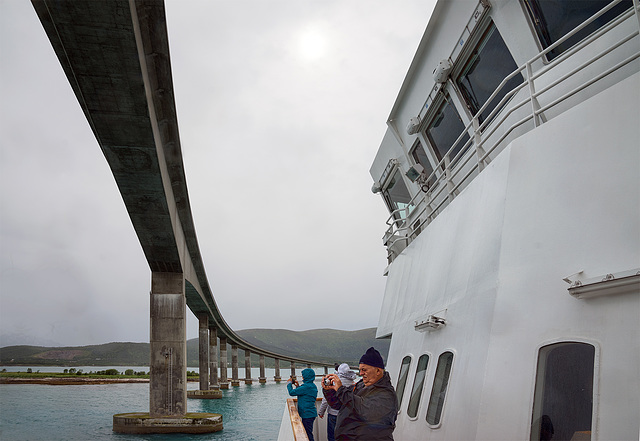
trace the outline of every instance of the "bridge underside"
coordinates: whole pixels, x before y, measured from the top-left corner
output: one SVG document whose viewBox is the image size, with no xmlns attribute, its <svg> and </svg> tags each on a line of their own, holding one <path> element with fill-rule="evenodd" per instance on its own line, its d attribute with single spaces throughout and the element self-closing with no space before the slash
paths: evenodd
<svg viewBox="0 0 640 441">
<path fill-rule="evenodd" d="M 208 283 L 198 245 L 186 186 L 175 106 L 164 5 L 161 0 L 112 0 L 106 1 L 32 0 L 33 5 L 112 172 L 152 273 L 151 294 L 150 416 L 183 416 L 186 412 L 186 306 L 198 317 L 200 325 L 200 355 L 201 389 L 218 388 L 218 364 L 209 358 L 215 356 L 220 341 L 220 385 L 226 384 L 227 344 L 231 344 L 235 380 L 237 381 L 237 349 L 260 355 L 262 382 L 265 356 L 291 361 L 294 376 L 293 362 L 327 366 L 327 364 L 283 356 L 261 349 L 243 340 L 227 325 L 217 307 Z M 246 375 L 250 382 L 250 367 Z M 245 365 L 251 363 L 246 356 Z"/>
<path fill-rule="evenodd" d="M 33 3 L 72 88 L 109 164 L 149 264 L 151 271 L 168 272 L 183 272 L 164 190 L 153 130 L 134 30 L 129 0 L 113 0 L 107 2 L 37 1 Z M 158 20 L 164 21 L 163 8 L 150 8 L 143 6 L 143 10 L 159 14 Z"/>
</svg>

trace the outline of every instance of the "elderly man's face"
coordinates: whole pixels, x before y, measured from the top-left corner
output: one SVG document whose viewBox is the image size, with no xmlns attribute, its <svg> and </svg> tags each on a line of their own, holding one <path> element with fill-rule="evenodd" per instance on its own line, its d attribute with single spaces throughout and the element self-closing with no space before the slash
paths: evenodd
<svg viewBox="0 0 640 441">
<path fill-rule="evenodd" d="M 374 384 L 382 378 L 384 374 L 384 370 L 383 369 L 364 364 L 359 364 L 359 372 L 362 377 L 365 386 L 370 386 Z"/>
</svg>

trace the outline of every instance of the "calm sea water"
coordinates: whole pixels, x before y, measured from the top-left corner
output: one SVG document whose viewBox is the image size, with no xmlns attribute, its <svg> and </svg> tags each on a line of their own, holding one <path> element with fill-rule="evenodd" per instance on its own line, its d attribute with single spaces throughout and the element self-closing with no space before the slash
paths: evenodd
<svg viewBox="0 0 640 441">
<path fill-rule="evenodd" d="M 267 369 L 268 384 L 261 385 L 256 383 L 223 390 L 223 398 L 214 400 L 189 399 L 187 405 L 188 412 L 208 412 L 223 414 L 223 430 L 212 434 L 198 435 L 125 435 L 112 432 L 112 415 L 118 413 L 148 411 L 149 383 L 137 384 L 79 385 L 51 386 L 47 385 L 0 385 L 0 440 L 25 441 L 99 440 L 120 441 L 146 440 L 157 441 L 163 440 L 268 441 L 277 439 L 287 396 L 286 381 L 279 384 L 273 382 L 273 369 Z M 63 371 L 49 367 L 32 367 L 33 371 L 49 372 Z M 103 369 L 94 367 L 80 367 L 86 372 Z M 190 381 L 187 389 L 198 389 L 198 384 Z M 290 371 L 281 369 L 282 378 L 286 378 Z M 254 369 L 251 377 L 258 378 L 258 372 Z M 26 366 L 10 370 L 26 371 Z M 240 369 L 239 376 L 243 378 L 244 370 Z M 142 371 L 141 367 L 131 367 Z"/>
</svg>

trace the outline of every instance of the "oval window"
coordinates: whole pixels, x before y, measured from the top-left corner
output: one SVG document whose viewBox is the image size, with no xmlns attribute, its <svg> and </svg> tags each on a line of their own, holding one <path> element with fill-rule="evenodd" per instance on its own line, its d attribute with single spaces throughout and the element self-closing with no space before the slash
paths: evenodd
<svg viewBox="0 0 640 441">
<path fill-rule="evenodd" d="M 408 416 L 413 418 L 416 417 L 418 410 L 423 389 L 425 377 L 429 359 L 429 356 L 425 354 L 419 358 L 410 399 L 408 407 Z"/>
<path fill-rule="evenodd" d="M 438 425 L 440 422 L 450 375 L 453 358 L 453 352 L 445 352 L 440 355 L 437 366 L 426 417 L 428 424 L 433 425 Z"/>
<path fill-rule="evenodd" d="M 402 361 L 400 371 L 396 388 L 396 392 L 398 401 L 398 406 L 400 407 L 402 400 L 407 380 L 409 367 L 410 366 L 411 358 L 410 356 L 405 356 Z"/>
</svg>

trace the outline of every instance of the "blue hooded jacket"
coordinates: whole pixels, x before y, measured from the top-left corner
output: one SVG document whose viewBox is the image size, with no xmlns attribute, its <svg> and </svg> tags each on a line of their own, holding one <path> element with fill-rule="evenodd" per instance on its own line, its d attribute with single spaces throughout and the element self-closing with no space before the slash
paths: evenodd
<svg viewBox="0 0 640 441">
<path fill-rule="evenodd" d="M 318 392 L 317 386 L 313 383 L 315 379 L 315 371 L 309 368 L 307 368 L 302 371 L 303 384 L 294 389 L 292 383 L 287 383 L 288 392 L 290 396 L 298 396 L 298 412 L 301 418 L 305 419 L 308 418 L 315 418 L 317 415 L 317 411 L 315 405 Z"/>
</svg>

